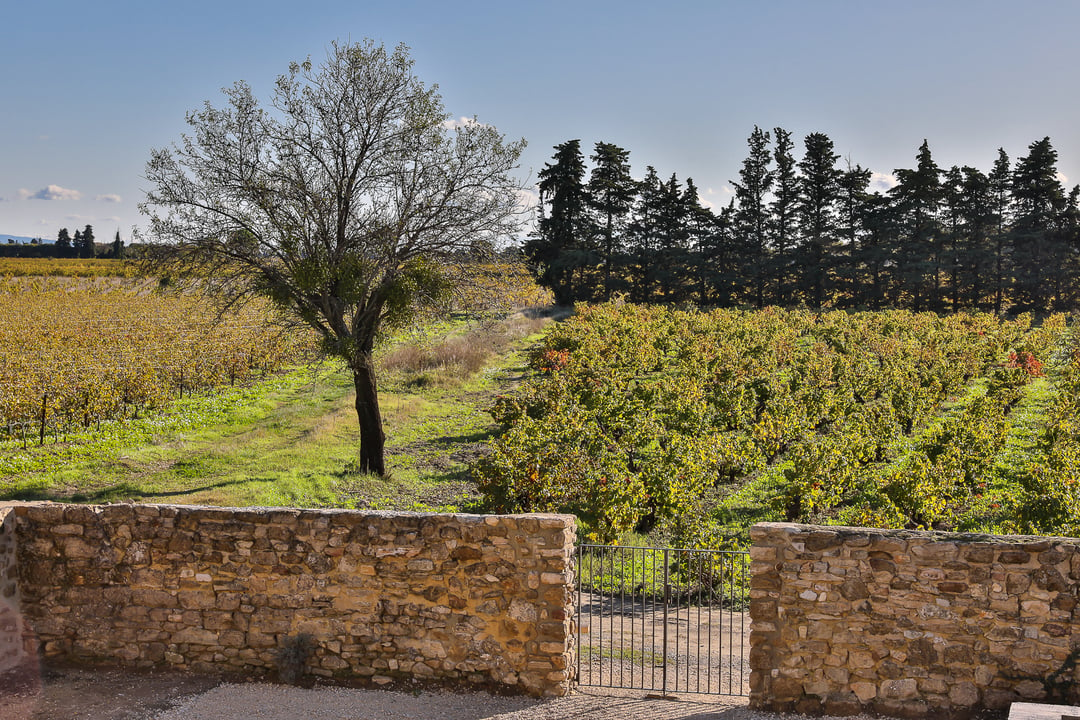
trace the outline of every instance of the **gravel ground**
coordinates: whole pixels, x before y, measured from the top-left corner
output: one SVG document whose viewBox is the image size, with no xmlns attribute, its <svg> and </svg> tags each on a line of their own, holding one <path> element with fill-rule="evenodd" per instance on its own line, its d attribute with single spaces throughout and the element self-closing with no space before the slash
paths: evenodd
<svg viewBox="0 0 1080 720">
<path fill-rule="evenodd" d="M 571 718 L 603 720 L 771 720 L 780 716 L 749 711 L 745 698 L 663 700 L 596 692 L 578 692 L 568 697 L 545 700 L 490 695 L 485 693 L 408 693 L 392 691 L 333 688 L 306 690 L 285 686 L 247 685 L 223 685 L 208 692 L 188 699 L 167 712 L 153 716 L 152 720 L 291 720 L 299 718 L 314 720 L 563 720 Z"/>
<path fill-rule="evenodd" d="M 186 700 L 169 711 L 154 716 L 153 720 L 289 720 L 300 718 L 315 720 L 418 720 L 430 718 L 441 720 L 479 720 L 535 706 L 538 702 L 528 698 L 495 696 L 484 693 L 438 693 L 426 692 L 410 693 L 397 691 L 338 688 L 305 689 L 281 685 L 253 684 L 224 684 L 210 691 Z"/>
<path fill-rule="evenodd" d="M 0 675 L 0 719 L 7 720 L 560 720 L 571 719 L 610 720 L 799 720 L 799 716 L 784 716 L 748 710 L 746 697 L 683 695 L 676 700 L 646 699 L 641 691 L 582 689 L 567 697 L 543 700 L 513 696 L 499 696 L 481 692 L 453 692 L 356 689 L 329 687 L 309 689 L 266 683 L 248 682 L 232 684 L 210 676 L 157 673 L 132 673 L 119 670 L 50 669 L 38 677 Z"/>
</svg>

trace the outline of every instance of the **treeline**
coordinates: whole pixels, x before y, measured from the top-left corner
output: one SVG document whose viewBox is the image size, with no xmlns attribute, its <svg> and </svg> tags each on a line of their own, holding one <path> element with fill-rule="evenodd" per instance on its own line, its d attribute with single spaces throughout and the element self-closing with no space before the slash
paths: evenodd
<svg viewBox="0 0 1080 720">
<path fill-rule="evenodd" d="M 120 259 L 125 256 L 125 245 L 118 230 L 112 242 L 107 244 L 97 243 L 92 226 L 88 224 L 81 230 L 76 229 L 73 237 L 67 228 L 60 229 L 55 243 L 33 242 L 25 244 L 15 242 L 9 239 L 6 244 L 0 244 L 0 257 L 59 258 L 89 258 Z"/>
<path fill-rule="evenodd" d="M 558 303 L 604 300 L 621 293 L 634 302 L 693 303 L 708 306 L 791 306 L 949 311 L 972 308 L 995 312 L 1069 310 L 1080 305 L 1080 185 L 1066 192 L 1057 169 L 1057 154 L 1048 137 L 1032 143 L 1015 165 L 1002 149 L 988 173 L 968 166 L 943 169 L 936 164 L 926 141 L 919 147 L 914 168 L 893 170 L 896 185 L 884 192 L 871 190 L 872 170 L 840 161 L 831 138 L 820 132 L 805 136 L 799 159 L 791 133 L 779 127 L 770 132 L 754 127 L 730 204 L 715 212 L 702 204 L 693 180 L 662 179 L 651 165 L 642 180 L 631 177 L 628 150 L 603 142 L 596 142 L 588 174 L 579 139 L 562 143 L 539 175 L 540 205 L 537 229 L 523 247 L 542 284 L 552 289 Z"/>
</svg>

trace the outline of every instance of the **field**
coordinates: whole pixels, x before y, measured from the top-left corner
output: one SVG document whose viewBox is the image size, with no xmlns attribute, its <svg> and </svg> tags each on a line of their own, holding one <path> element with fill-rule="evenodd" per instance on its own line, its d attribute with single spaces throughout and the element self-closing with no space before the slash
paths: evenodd
<svg viewBox="0 0 1080 720">
<path fill-rule="evenodd" d="M 610 542 L 629 532 L 648 532 L 684 547 L 744 545 L 748 525 L 763 520 L 982 531 L 1073 533 L 1080 531 L 1078 425 L 1075 419 L 1080 376 L 1080 347 L 1062 315 L 1033 324 L 1027 315 L 1010 321 L 980 314 L 940 316 L 902 311 L 822 314 L 785 310 L 689 312 L 613 303 L 584 308 L 550 333 L 531 359 L 536 375 L 518 392 L 500 399 L 494 413 L 504 430 L 478 468 L 481 487 L 499 510 L 566 510 L 579 514 L 591 538 Z"/>
<path fill-rule="evenodd" d="M 233 505 L 290 505 L 423 508 L 456 507 L 476 501 L 475 485 L 468 481 L 468 464 L 494 426 L 485 410 L 493 396 L 526 368 L 519 349 L 537 341 L 539 328 L 551 320 L 509 314 L 497 299 L 509 297 L 516 303 L 545 302 L 546 296 L 517 268 L 471 267 L 470 291 L 456 297 L 450 322 L 427 318 L 388 337 L 380 349 L 382 410 L 388 431 L 391 477 L 379 480 L 363 476 L 353 470 L 358 435 L 350 375 L 335 361 L 312 361 L 310 337 L 270 324 L 266 306 L 250 306 L 239 315 L 218 319 L 201 296 L 165 289 L 150 280 L 76 273 L 87 261 L 74 261 L 51 277 L 14 273 L 0 280 L 5 302 L 0 307 L 1 398 L 0 433 L 0 499 L 50 499 L 95 502 L 135 500 Z"/>
<path fill-rule="evenodd" d="M 0 280 L 0 499 L 52 499 L 91 502 L 138 500 L 234 505 L 296 505 L 412 509 L 576 512 L 587 539 L 622 542 L 644 533 L 654 542 L 720 547 L 744 546 L 748 525 L 763 520 L 1050 534 L 1080 534 L 1080 339 L 1064 317 L 998 319 L 990 315 L 721 310 L 705 312 L 615 303 L 581 307 L 562 321 L 509 311 L 507 297 L 522 305 L 546 300 L 521 274 L 477 266 L 457 307 L 386 336 L 378 351 L 381 402 L 388 440 L 388 477 L 374 478 L 356 472 L 357 429 L 349 374 L 335 361 L 313 361 L 311 336 L 274 325 L 264 305 L 218 319 L 202 297 L 139 278 L 59 271 L 51 276 L 10 273 Z"/>
<path fill-rule="evenodd" d="M 90 278 L 26 276 L 0 279 L 0 429 L 10 438 L 57 436 L 103 422 L 136 417 L 162 409 L 174 398 L 224 384 L 244 383 L 295 362 L 314 345 L 309 335 L 282 331 L 267 322 L 268 312 L 264 305 L 251 305 L 219 318 L 198 293 L 160 292 L 152 281 L 98 276 Z"/>
</svg>

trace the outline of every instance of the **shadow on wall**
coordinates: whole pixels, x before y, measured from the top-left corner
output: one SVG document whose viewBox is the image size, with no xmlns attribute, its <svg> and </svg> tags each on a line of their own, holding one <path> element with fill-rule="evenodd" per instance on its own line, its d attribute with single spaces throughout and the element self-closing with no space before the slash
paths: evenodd
<svg viewBox="0 0 1080 720">
<path fill-rule="evenodd" d="M 37 659 L 33 649 L 35 644 L 31 630 L 19 609 L 15 531 L 15 515 L 12 508 L 0 505 L 0 676 L 17 670 L 21 675 L 32 669 L 36 675 Z"/>
</svg>

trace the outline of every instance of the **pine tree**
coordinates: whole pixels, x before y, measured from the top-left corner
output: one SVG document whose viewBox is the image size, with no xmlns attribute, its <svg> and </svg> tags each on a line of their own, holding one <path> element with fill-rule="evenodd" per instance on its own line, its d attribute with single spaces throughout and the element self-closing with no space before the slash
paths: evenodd
<svg viewBox="0 0 1080 720">
<path fill-rule="evenodd" d="M 848 161 L 848 167 L 839 177 L 838 183 L 839 195 L 838 201 L 839 221 L 838 233 L 842 244 L 841 251 L 837 255 L 837 272 L 851 303 L 858 304 L 862 303 L 861 296 L 862 270 L 860 266 L 862 246 L 861 242 L 865 229 L 871 171 L 856 164 L 853 168 Z"/>
<path fill-rule="evenodd" d="M 864 211 L 863 226 L 857 257 L 858 266 L 861 270 L 863 279 L 857 303 L 866 305 L 875 310 L 881 309 L 885 305 L 891 294 L 889 268 L 893 266 L 894 239 L 898 225 L 895 205 L 888 197 L 876 192 L 866 198 Z"/>
<path fill-rule="evenodd" d="M 774 301 L 781 306 L 787 304 L 791 298 L 792 266 L 792 254 L 797 238 L 797 207 L 799 192 L 799 182 L 795 157 L 792 153 L 794 146 L 790 132 L 778 127 L 773 130 L 775 138 L 773 158 L 775 164 L 773 200 L 769 207 L 769 235 L 771 280 L 774 287 Z"/>
<path fill-rule="evenodd" d="M 975 308 L 981 307 L 988 291 L 992 286 L 994 266 L 994 252 L 992 236 L 994 232 L 995 216 L 991 192 L 992 184 L 988 176 L 975 168 L 966 166 L 961 169 L 962 176 L 959 189 L 959 211 L 962 225 L 961 244 L 958 250 L 958 263 L 961 273 L 958 283 L 968 306 Z"/>
<path fill-rule="evenodd" d="M 893 171 L 899 183 L 889 192 L 895 203 L 900 224 L 894 254 L 899 289 L 916 312 L 935 307 L 937 301 L 936 292 L 939 280 L 937 275 L 940 263 L 940 237 L 939 216 L 941 200 L 940 169 L 933 160 L 927 141 L 924 140 L 918 151 L 916 169 L 898 169 Z"/>
<path fill-rule="evenodd" d="M 954 165 L 942 174 L 942 234 L 944 251 L 942 266 L 944 273 L 944 291 L 941 300 L 948 299 L 952 312 L 958 312 L 960 304 L 960 284 L 961 266 L 965 232 L 963 212 L 963 175 L 961 169 Z"/>
<path fill-rule="evenodd" d="M 610 299 L 613 289 L 612 272 L 619 256 L 625 254 L 625 231 L 631 206 L 637 191 L 637 184 L 630 175 L 629 151 L 609 143 L 597 142 L 591 158 L 594 164 L 587 187 L 587 202 L 594 216 L 592 225 L 599 236 L 598 246 L 600 250 L 603 266 L 603 299 Z"/>
<path fill-rule="evenodd" d="M 1067 295 L 1063 294 L 1060 305 L 1064 308 L 1076 308 L 1080 286 L 1080 222 L 1080 185 L 1076 185 L 1068 193 L 1065 210 L 1062 215 L 1061 226 L 1061 240 L 1065 257 L 1064 265 L 1060 270 L 1064 277 L 1068 278 Z"/>
<path fill-rule="evenodd" d="M 688 283 L 693 289 L 688 288 L 687 292 L 696 296 L 696 303 L 705 304 L 709 295 L 708 280 L 710 269 L 707 264 L 707 250 L 711 245 L 717 229 L 717 219 L 710 209 L 701 203 L 699 191 L 692 179 L 688 178 L 682 196 L 682 203 L 685 215 L 685 225 L 687 236 L 687 248 L 685 260 L 685 269 Z"/>
<path fill-rule="evenodd" d="M 60 257 L 66 256 L 72 247 L 72 240 L 67 228 L 62 228 L 58 233 L 57 239 L 55 246 Z"/>
<path fill-rule="evenodd" d="M 1057 174 L 1057 154 L 1047 137 L 1030 145 L 1028 156 L 1018 159 L 1012 178 L 1012 196 L 1015 207 L 1015 218 L 1010 235 L 1013 267 L 1015 301 L 1023 308 L 1035 311 L 1045 311 L 1059 297 L 1064 279 L 1059 270 L 1065 258 L 1058 231 L 1066 203 L 1065 193 Z"/>
<path fill-rule="evenodd" d="M 95 257 L 96 253 L 95 239 L 91 225 L 87 224 L 84 229 L 82 235 L 82 242 L 83 240 L 82 251 L 79 257 L 90 258 Z"/>
<path fill-rule="evenodd" d="M 645 176 L 638 184 L 638 190 L 632 211 L 627 237 L 631 257 L 629 271 L 631 280 L 630 297 L 634 302 L 647 302 L 653 299 L 654 287 L 657 281 L 656 274 L 656 258 L 659 252 L 658 227 L 660 215 L 663 211 L 663 185 L 654 167 L 648 165 Z"/>
<path fill-rule="evenodd" d="M 687 211 L 682 190 L 674 173 L 668 181 L 661 185 L 658 197 L 659 203 L 654 214 L 654 236 L 658 245 L 653 266 L 653 274 L 658 284 L 662 302 L 676 302 L 684 299 L 684 289 L 690 236 L 687 225 Z"/>
<path fill-rule="evenodd" d="M 988 177 L 988 187 L 991 231 L 993 254 L 992 273 L 990 284 L 993 294 L 993 312 L 999 316 L 1003 311 L 1008 282 L 1008 241 L 1007 230 L 1012 218 L 1012 173 L 1009 156 L 999 147 L 998 156 Z"/>
<path fill-rule="evenodd" d="M 554 163 L 545 165 L 539 174 L 540 206 L 540 217 L 536 234 L 526 242 L 524 250 L 526 255 L 537 268 L 540 283 L 553 291 L 557 304 L 571 304 L 577 297 L 574 285 L 575 273 L 580 266 L 587 264 L 587 250 L 583 241 L 588 235 L 585 190 L 583 183 L 585 168 L 579 140 L 569 140 L 555 147 Z M 545 205 L 551 208 L 545 213 Z"/>
<path fill-rule="evenodd" d="M 839 200 L 841 171 L 835 165 L 840 156 L 835 153 L 832 140 L 824 133 L 812 133 L 804 139 L 805 152 L 798 164 L 801 176 L 798 210 L 800 229 L 800 246 L 801 270 L 800 287 L 808 303 L 815 308 L 821 308 L 826 304 L 834 284 L 834 272 L 839 233 L 837 218 L 837 204 Z"/>
<path fill-rule="evenodd" d="M 773 173 L 769 168 L 772 158 L 769 148 L 770 134 L 756 126 L 748 139 L 749 153 L 739 173 L 740 182 L 733 181 L 737 206 L 735 221 L 738 241 L 744 251 L 744 264 L 743 273 L 748 282 L 747 295 L 756 307 L 764 307 L 766 284 L 769 273 L 768 250 L 768 233 L 769 215 L 767 197 L 773 182 Z"/>
<path fill-rule="evenodd" d="M 112 257 L 115 259 L 121 259 L 123 255 L 124 244 L 120 235 L 119 230 L 117 230 L 112 245 Z"/>
<path fill-rule="evenodd" d="M 734 237 L 734 218 L 736 211 L 734 199 L 717 214 L 709 213 L 712 217 L 711 226 L 698 242 L 696 263 L 699 302 L 703 304 L 724 307 L 731 306 L 737 281 L 739 268 L 739 259 Z"/>
</svg>

